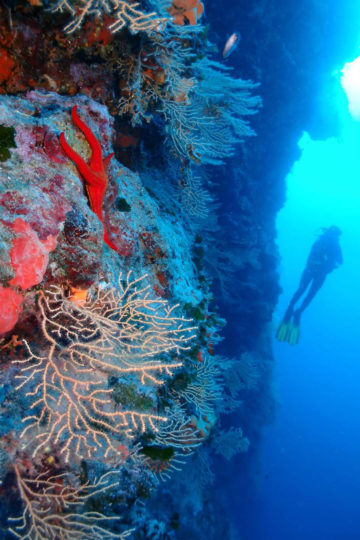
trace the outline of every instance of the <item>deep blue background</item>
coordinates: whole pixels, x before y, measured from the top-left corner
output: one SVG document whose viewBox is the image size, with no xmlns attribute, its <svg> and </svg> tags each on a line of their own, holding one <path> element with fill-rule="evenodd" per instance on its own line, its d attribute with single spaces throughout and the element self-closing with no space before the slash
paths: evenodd
<svg viewBox="0 0 360 540">
<path fill-rule="evenodd" d="M 302 156 L 287 179 L 288 189 L 287 202 L 278 219 L 278 243 L 282 258 L 281 277 L 284 293 L 274 317 L 274 329 L 296 287 L 311 245 L 322 226 L 337 225 L 344 231 L 341 240 L 344 257 L 344 265 L 329 275 L 323 287 L 303 315 L 301 340 L 296 347 L 274 341 L 275 366 L 274 377 L 274 390 L 278 405 L 274 424 L 265 430 L 260 457 L 259 475 L 252 498 L 251 511 L 245 521 L 245 540 L 295 539 L 358 540 L 360 536 L 360 515 L 359 511 L 360 491 L 360 355 L 359 334 L 360 312 L 360 163 L 358 158 L 360 141 L 360 125 L 349 117 L 347 110 L 343 107 L 339 112 L 343 123 L 341 137 L 324 141 L 311 141 L 306 135 L 301 142 Z"/>
<path fill-rule="evenodd" d="M 259 199 L 261 195 L 261 181 L 270 182 L 277 176 L 278 184 L 273 183 L 273 200 L 264 197 L 263 210 L 279 204 L 280 182 L 284 182 L 281 161 L 283 152 L 284 172 L 289 165 L 289 147 L 283 144 L 284 131 L 289 130 L 289 138 L 293 138 L 296 124 L 298 141 L 307 129 L 317 141 L 303 137 L 298 154 L 294 153 L 292 163 L 301 156 L 288 180 L 287 204 L 278 221 L 278 243 L 282 262 L 280 279 L 284 292 L 273 320 L 274 331 L 298 282 L 310 248 L 322 226 L 337 225 L 343 229 L 342 243 L 345 265 L 331 275 L 303 317 L 301 341 L 296 348 L 274 342 L 274 393 L 277 404 L 275 422 L 265 428 L 258 456 L 250 463 L 235 458 L 230 467 L 225 466 L 219 476 L 229 514 L 236 527 L 235 538 L 243 540 L 360 540 L 360 347 L 359 343 L 360 303 L 360 169 L 359 165 L 360 131 L 358 125 L 351 121 L 342 98 L 338 72 L 346 61 L 352 61 L 358 54 L 360 39 L 360 2 L 323 2 L 312 0 L 301 2 L 263 1 L 255 4 L 228 2 L 221 17 L 217 9 L 218 0 L 207 0 L 207 16 L 213 29 L 209 36 L 220 48 L 231 31 L 240 31 L 242 38 L 238 48 L 227 60 L 237 74 L 262 81 L 259 91 L 265 106 L 254 121 L 260 140 L 247 142 L 247 146 L 260 152 L 266 147 L 266 168 L 262 159 L 257 163 L 251 181 L 259 183 Z M 222 220 L 226 224 L 226 212 L 235 213 L 239 199 L 230 195 L 238 190 L 234 178 L 232 185 L 227 172 L 220 180 L 227 184 L 222 190 Z M 285 119 L 277 125 L 269 120 L 283 96 L 291 96 L 299 105 L 299 117 L 288 116 L 284 100 Z M 223 310 L 230 324 L 225 333 L 230 354 L 236 350 L 236 312 Z M 254 19 L 244 14 L 260 10 L 262 5 L 264 34 L 251 24 Z M 278 50 L 289 55 L 293 71 L 277 69 Z M 309 79 L 304 103 L 301 96 L 306 72 L 312 64 L 315 71 Z M 252 174 L 251 162 L 236 165 L 236 157 L 230 162 L 233 169 L 245 167 L 247 175 Z M 261 67 L 265 60 L 274 66 L 271 74 Z M 251 57 L 251 49 L 257 41 L 259 53 Z M 224 242 L 232 235 L 230 229 L 224 231 Z M 327 139 L 335 132 L 338 138 Z"/>
</svg>

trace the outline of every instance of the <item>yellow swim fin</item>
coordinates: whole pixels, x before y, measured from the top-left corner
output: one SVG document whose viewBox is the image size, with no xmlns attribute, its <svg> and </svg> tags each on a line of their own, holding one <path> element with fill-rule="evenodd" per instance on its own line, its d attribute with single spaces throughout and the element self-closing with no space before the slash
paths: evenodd
<svg viewBox="0 0 360 540">
<path fill-rule="evenodd" d="M 288 326 L 288 330 L 286 339 L 289 344 L 291 345 L 295 345 L 299 342 L 300 336 L 300 325 L 291 323 Z"/>
<path fill-rule="evenodd" d="M 276 332 L 275 336 L 278 341 L 282 342 L 287 341 L 287 336 L 290 324 L 289 321 L 283 320 L 280 324 Z"/>
</svg>

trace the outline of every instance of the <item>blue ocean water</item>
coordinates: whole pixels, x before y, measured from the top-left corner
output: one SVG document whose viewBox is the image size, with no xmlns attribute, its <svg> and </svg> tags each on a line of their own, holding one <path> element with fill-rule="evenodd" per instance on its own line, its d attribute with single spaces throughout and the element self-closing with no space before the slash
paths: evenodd
<svg viewBox="0 0 360 540">
<path fill-rule="evenodd" d="M 275 368 L 274 379 L 274 392 L 278 405 L 274 424 L 265 429 L 261 455 L 261 473 L 258 480 L 245 538 L 249 540 L 284 540 L 295 539 L 358 540 L 360 536 L 359 502 L 360 498 L 360 405 L 359 401 L 360 367 L 359 327 L 360 315 L 360 255 L 359 250 L 360 228 L 360 163 L 359 158 L 360 124 L 350 116 L 343 101 L 339 112 L 343 126 L 340 138 L 314 142 L 305 133 L 299 144 L 302 150 L 301 158 L 295 164 L 287 179 L 287 202 L 278 217 L 278 245 L 282 259 L 281 280 L 283 291 L 273 323 L 278 324 L 290 298 L 295 290 L 311 246 L 323 226 L 336 225 L 342 229 L 341 243 L 344 259 L 344 265 L 329 275 L 324 285 L 303 315 L 300 343 L 294 347 L 274 341 Z"/>
</svg>

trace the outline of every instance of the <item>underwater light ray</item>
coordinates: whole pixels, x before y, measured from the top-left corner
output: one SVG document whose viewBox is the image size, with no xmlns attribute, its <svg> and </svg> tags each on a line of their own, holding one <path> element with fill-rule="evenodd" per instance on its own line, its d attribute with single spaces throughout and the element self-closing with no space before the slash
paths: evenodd
<svg viewBox="0 0 360 540">
<path fill-rule="evenodd" d="M 346 94 L 348 101 L 348 105 L 350 113 L 355 120 L 360 120 L 360 56 L 353 61 L 346 63 L 341 71 L 342 75 L 341 80 L 341 84 Z"/>
</svg>

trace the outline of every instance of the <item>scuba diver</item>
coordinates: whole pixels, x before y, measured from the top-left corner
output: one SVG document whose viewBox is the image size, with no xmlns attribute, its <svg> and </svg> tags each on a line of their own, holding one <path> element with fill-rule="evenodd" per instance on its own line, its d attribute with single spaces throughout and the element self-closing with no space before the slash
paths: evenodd
<svg viewBox="0 0 360 540">
<path fill-rule="evenodd" d="M 296 345 L 300 337 L 300 320 L 302 313 L 312 300 L 323 284 L 328 274 L 341 265 L 343 261 L 341 248 L 339 242 L 339 238 L 342 233 L 340 229 L 336 226 L 332 226 L 327 228 L 323 228 L 322 232 L 313 245 L 307 260 L 306 266 L 301 277 L 299 286 L 292 298 L 289 304 L 282 321 L 279 326 L 276 333 L 276 338 L 281 342 L 287 341 L 290 345 Z M 310 287 L 300 306 L 295 310 L 295 305 L 307 290 Z"/>
</svg>

